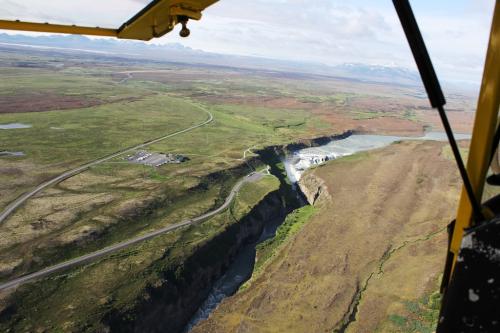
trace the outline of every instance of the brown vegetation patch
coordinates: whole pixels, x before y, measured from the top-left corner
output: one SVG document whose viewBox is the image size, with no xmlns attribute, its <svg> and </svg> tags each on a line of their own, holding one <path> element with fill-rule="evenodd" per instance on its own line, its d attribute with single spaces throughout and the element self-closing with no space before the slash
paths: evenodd
<svg viewBox="0 0 500 333">
<path fill-rule="evenodd" d="M 377 118 L 358 120 L 354 120 L 354 123 L 352 125 L 354 130 L 363 133 L 367 133 L 392 135 L 411 136 L 420 136 L 424 133 L 422 125 L 417 123 L 410 120 L 397 118 L 393 117 L 381 117 Z M 346 122 L 349 124 L 353 120 Z"/>
<path fill-rule="evenodd" d="M 24 94 L 0 95 L 0 113 L 10 113 L 33 112 L 40 112 L 52 110 L 64 110 L 69 109 L 84 108 L 98 105 L 104 103 L 101 100 L 84 96 L 68 96 L 51 93 L 28 93 Z"/>
<path fill-rule="evenodd" d="M 27 243 L 28 241 L 43 242 L 43 236 L 56 231 L 61 230 L 79 221 L 78 217 L 85 213 L 96 211 L 100 207 L 110 203 L 116 199 L 115 195 L 107 193 L 71 194 L 63 193 L 59 196 L 48 196 L 40 195 L 30 200 L 20 209 L 15 212 L 8 220 L 4 221 L 1 227 L 2 235 L 6 236 L 0 239 L 0 252 L 2 256 L 8 253 L 1 252 L 18 243 Z"/>
<path fill-rule="evenodd" d="M 18 176 L 23 175 L 23 171 L 21 169 L 13 167 L 0 167 L 0 174 L 7 176 Z"/>
<path fill-rule="evenodd" d="M 471 133 L 473 125 L 475 113 L 474 112 L 456 111 L 448 111 L 447 114 L 452 127 L 455 132 L 462 133 Z M 439 115 L 436 110 L 421 110 L 416 112 L 416 116 L 424 123 L 433 127 L 434 130 L 439 131 L 443 131 L 443 129 Z"/>
<path fill-rule="evenodd" d="M 0 159 L 0 210 L 9 203 L 29 189 L 33 188 L 34 184 L 38 184 L 54 176 L 53 172 L 50 174 L 46 173 L 46 168 L 41 168 L 32 161 L 28 159 L 23 158 L 21 159 Z M 57 168 L 54 168 L 54 173 L 61 170 Z"/>
<path fill-rule="evenodd" d="M 298 109 L 307 110 L 316 107 L 316 104 L 304 101 L 291 97 L 279 97 L 259 96 L 251 95 L 245 96 L 217 95 L 219 96 L 211 95 L 204 96 L 197 96 L 206 102 L 221 104 L 228 104 L 249 106 L 269 108 L 286 109 Z"/>
<path fill-rule="evenodd" d="M 350 115 L 340 112 L 314 110 L 315 115 L 320 116 L 325 121 L 330 124 L 332 129 L 339 132 L 344 132 L 348 130 L 353 130 L 359 133 L 370 134 L 400 135 L 401 136 L 421 136 L 424 132 L 424 124 L 413 121 L 412 120 L 389 116 L 383 116 L 365 119 L 353 119 Z"/>
<path fill-rule="evenodd" d="M 78 96 L 59 95 L 54 93 L 29 93 L 6 95 L 0 95 L 0 113 L 13 113 L 36 112 L 77 109 L 90 107 L 104 104 L 138 100 L 138 98 L 124 98 L 108 101 L 91 97 L 78 95 Z"/>
<path fill-rule="evenodd" d="M 377 112 L 400 113 L 407 110 L 429 109 L 428 102 L 422 99 L 412 99 L 403 97 L 395 98 L 382 97 L 372 96 L 356 96 L 348 99 L 348 108 L 356 110 L 366 110 L 372 112 Z"/>
</svg>

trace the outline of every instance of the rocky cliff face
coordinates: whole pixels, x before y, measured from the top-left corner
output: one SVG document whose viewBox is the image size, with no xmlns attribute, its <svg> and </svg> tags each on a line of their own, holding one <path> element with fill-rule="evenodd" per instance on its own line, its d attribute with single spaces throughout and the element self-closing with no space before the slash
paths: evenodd
<svg viewBox="0 0 500 333">
<path fill-rule="evenodd" d="M 315 206 L 320 206 L 325 204 L 331 200 L 327 185 L 326 185 L 324 180 L 315 175 L 311 173 L 305 173 L 301 178 L 298 185 L 300 189 L 306 198 L 309 204 Z"/>
<path fill-rule="evenodd" d="M 294 143 L 289 144 L 285 146 L 285 151 L 295 151 L 301 149 L 320 146 L 325 145 L 332 141 L 340 140 L 345 139 L 354 134 L 360 133 L 352 130 L 348 130 L 340 134 L 331 135 L 308 139 L 302 139 Z"/>
<path fill-rule="evenodd" d="M 162 282 L 150 287 L 145 291 L 143 299 L 139 301 L 133 309 L 123 312 L 114 311 L 107 316 L 105 321 L 111 332 L 155 332 L 172 333 L 181 332 L 187 323 L 208 295 L 212 286 L 233 260 L 240 248 L 247 243 L 256 239 L 261 233 L 266 222 L 271 220 L 284 213 L 281 196 L 276 191 L 270 193 L 241 220 L 228 226 L 225 230 L 199 247 L 181 264 L 175 267 L 168 267 L 163 273 Z"/>
<path fill-rule="evenodd" d="M 281 145 L 269 146 L 255 153 L 259 154 L 266 162 L 270 156 L 277 157 L 278 159 L 294 152 L 301 149 L 321 146 L 327 144 L 332 141 L 345 139 L 354 134 L 360 133 L 352 130 L 348 130 L 340 134 L 333 135 L 307 139 L 301 139 L 293 143 L 285 145 Z"/>
</svg>

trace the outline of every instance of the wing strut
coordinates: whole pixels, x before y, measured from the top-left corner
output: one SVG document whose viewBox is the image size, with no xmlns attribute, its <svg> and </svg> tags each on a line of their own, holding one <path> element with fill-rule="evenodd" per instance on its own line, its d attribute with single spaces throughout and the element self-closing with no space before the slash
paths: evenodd
<svg viewBox="0 0 500 333">
<path fill-rule="evenodd" d="M 185 37 L 189 36 L 190 32 L 186 25 L 189 19 L 200 20 L 202 16 L 202 11 L 219 0 L 155 0 L 150 2 L 147 6 L 118 28 L 108 28 L 59 24 L 32 22 L 0 20 L 0 29 L 41 32 L 54 33 L 61 33 L 113 37 L 123 39 L 149 40 L 160 37 L 173 30 L 176 24 L 181 23 L 182 27 L 180 33 L 181 37 Z"/>
<path fill-rule="evenodd" d="M 485 220 L 480 204 L 475 194 L 457 144 L 454 135 L 444 108 L 446 101 L 423 39 L 416 20 L 408 0 L 392 0 L 396 9 L 416 62 L 425 88 L 432 107 L 437 109 L 454 155 L 469 200 L 472 206 L 475 219 L 480 222 Z"/>
</svg>

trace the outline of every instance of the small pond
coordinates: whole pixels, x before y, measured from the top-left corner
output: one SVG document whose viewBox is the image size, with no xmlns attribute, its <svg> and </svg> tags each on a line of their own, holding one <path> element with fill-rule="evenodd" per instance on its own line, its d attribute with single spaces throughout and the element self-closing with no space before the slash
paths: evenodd
<svg viewBox="0 0 500 333">
<path fill-rule="evenodd" d="M 8 123 L 6 124 L 0 124 L 0 129 L 8 130 L 9 129 L 19 129 L 30 128 L 33 126 L 29 124 L 17 123 Z"/>
</svg>

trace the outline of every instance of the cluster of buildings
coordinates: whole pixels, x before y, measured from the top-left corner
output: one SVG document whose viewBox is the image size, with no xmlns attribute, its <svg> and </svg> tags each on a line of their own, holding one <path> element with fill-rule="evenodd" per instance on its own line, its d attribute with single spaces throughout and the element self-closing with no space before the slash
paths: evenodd
<svg viewBox="0 0 500 333">
<path fill-rule="evenodd" d="M 184 162 L 188 160 L 188 158 L 182 155 L 169 153 L 159 153 L 143 151 L 139 151 L 132 155 L 128 155 L 125 159 L 132 163 L 136 163 L 151 166 L 158 167 L 165 164 L 176 164 Z"/>
</svg>

